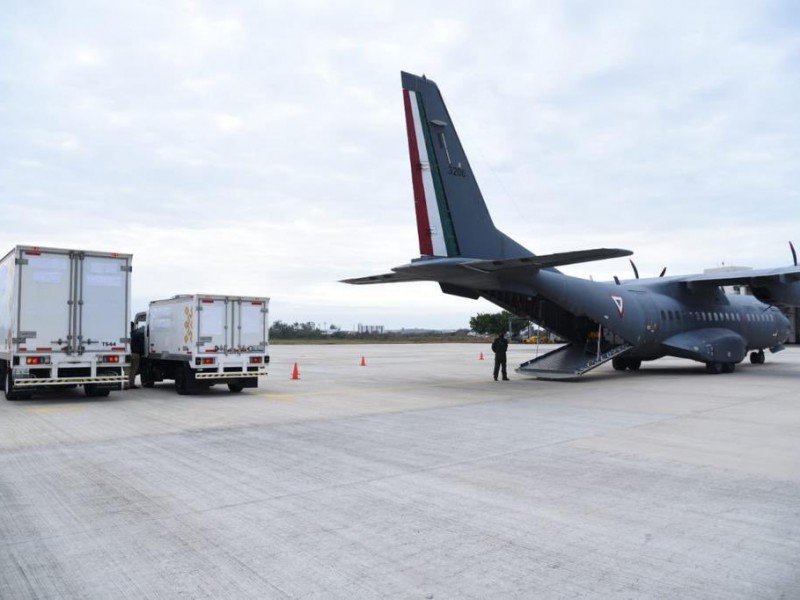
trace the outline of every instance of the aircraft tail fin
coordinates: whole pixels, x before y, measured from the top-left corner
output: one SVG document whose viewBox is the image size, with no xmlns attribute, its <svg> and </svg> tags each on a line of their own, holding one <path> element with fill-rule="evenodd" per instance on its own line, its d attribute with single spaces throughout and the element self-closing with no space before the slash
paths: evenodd
<svg viewBox="0 0 800 600">
<path fill-rule="evenodd" d="M 454 126 L 437 85 L 425 77 L 402 72 L 401 74 L 420 252 L 422 256 L 451 257 L 457 256 L 484 259 L 508 258 L 531 255 L 529 251 L 498 230 L 494 225 Z"/>
</svg>

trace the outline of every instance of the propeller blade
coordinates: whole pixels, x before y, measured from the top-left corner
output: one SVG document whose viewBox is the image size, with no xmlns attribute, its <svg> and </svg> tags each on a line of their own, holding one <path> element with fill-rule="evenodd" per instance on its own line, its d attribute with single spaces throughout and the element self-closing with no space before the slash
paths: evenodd
<svg viewBox="0 0 800 600">
<path fill-rule="evenodd" d="M 667 270 L 667 269 L 666 265 L 662 270 L 659 275 L 659 277 L 663 277 L 665 274 Z"/>
<path fill-rule="evenodd" d="M 789 241 L 790 248 L 792 253 L 794 264 L 794 266 L 798 266 L 798 262 L 797 255 L 796 251 L 791 241 Z"/>
<path fill-rule="evenodd" d="M 631 265 L 635 275 L 636 280 L 637 279 L 639 279 L 639 273 L 637 268 L 635 264 L 632 259 L 629 259 L 629 261 Z"/>
</svg>

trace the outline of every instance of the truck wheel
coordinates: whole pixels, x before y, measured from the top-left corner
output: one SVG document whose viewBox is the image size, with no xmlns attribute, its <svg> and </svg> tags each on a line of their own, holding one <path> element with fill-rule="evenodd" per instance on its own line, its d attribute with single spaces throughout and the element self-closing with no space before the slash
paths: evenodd
<svg viewBox="0 0 800 600">
<path fill-rule="evenodd" d="M 140 377 L 141 383 L 144 388 L 153 388 L 155 383 L 155 379 L 153 375 L 152 368 L 150 365 L 146 364 L 141 366 L 140 373 Z"/>
<path fill-rule="evenodd" d="M 4 388 L 5 396 L 8 401 L 12 401 L 20 399 L 21 395 L 17 392 L 12 392 L 13 384 L 13 376 L 10 369 L 6 371 L 4 379 Z"/>
<path fill-rule="evenodd" d="M 239 382 L 234 382 L 232 383 L 228 383 L 228 387 L 231 392 L 237 393 L 241 392 L 244 388 L 243 384 Z"/>
<path fill-rule="evenodd" d="M 182 368 L 179 368 L 175 375 L 175 388 L 176 392 L 180 395 L 185 395 L 188 393 L 186 387 L 186 377 L 184 372 Z"/>
<path fill-rule="evenodd" d="M 98 389 L 95 384 L 84 384 L 84 390 L 86 397 L 104 397 L 109 396 L 110 390 L 106 389 Z"/>
<path fill-rule="evenodd" d="M 176 392 L 180 395 L 186 395 L 195 393 L 197 390 L 197 386 L 193 380 L 192 374 L 187 367 L 182 366 L 177 369 L 175 375 L 175 382 Z"/>
</svg>

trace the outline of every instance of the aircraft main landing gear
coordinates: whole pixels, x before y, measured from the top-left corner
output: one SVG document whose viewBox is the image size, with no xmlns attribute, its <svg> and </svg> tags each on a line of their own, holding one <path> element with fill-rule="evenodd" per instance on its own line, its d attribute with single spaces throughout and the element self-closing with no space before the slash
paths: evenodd
<svg viewBox="0 0 800 600">
<path fill-rule="evenodd" d="M 753 364 L 764 364 L 765 360 L 765 354 L 763 349 L 756 352 L 751 352 L 750 357 L 750 362 Z"/>
<path fill-rule="evenodd" d="M 612 359 L 612 365 L 615 370 L 619 371 L 623 371 L 629 369 L 633 371 L 638 371 L 641 366 L 641 359 L 638 359 L 626 357 L 616 357 Z"/>
<path fill-rule="evenodd" d="M 731 362 L 726 363 L 710 361 L 706 363 L 706 372 L 710 374 L 731 373 L 735 372 L 736 364 Z"/>
</svg>

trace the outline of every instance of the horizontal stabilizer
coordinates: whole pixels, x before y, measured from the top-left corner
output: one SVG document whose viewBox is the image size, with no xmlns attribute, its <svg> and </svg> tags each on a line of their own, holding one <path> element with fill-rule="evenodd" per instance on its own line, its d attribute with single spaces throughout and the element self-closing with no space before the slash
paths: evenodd
<svg viewBox="0 0 800 600">
<path fill-rule="evenodd" d="M 468 270 L 488 275 L 492 275 L 502 272 L 512 272 L 517 275 L 554 267 L 632 255 L 630 250 L 600 248 L 536 256 L 532 255 L 509 259 L 481 260 L 466 258 L 420 258 L 410 264 L 395 268 L 392 273 L 342 280 L 343 283 L 358 285 L 418 281 L 441 281 L 448 278 L 457 270 Z M 455 295 L 464 295 L 462 292 Z"/>
<path fill-rule="evenodd" d="M 464 265 L 471 269 L 487 272 L 492 272 L 525 268 L 537 270 L 541 269 L 628 256 L 633 254 L 631 250 L 600 248 L 596 249 L 574 251 L 544 255 L 534 255 L 516 258 L 479 261 L 472 261 Z"/>
<path fill-rule="evenodd" d="M 424 280 L 409 275 L 405 273 L 387 273 L 383 274 L 342 280 L 339 282 L 357 285 L 404 282 L 420 281 Z"/>
</svg>

